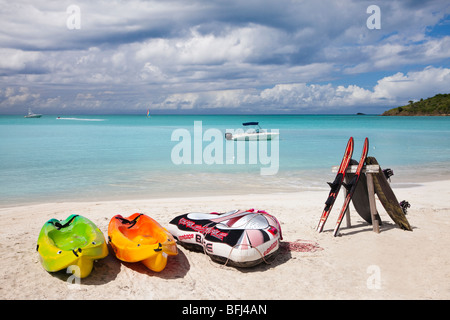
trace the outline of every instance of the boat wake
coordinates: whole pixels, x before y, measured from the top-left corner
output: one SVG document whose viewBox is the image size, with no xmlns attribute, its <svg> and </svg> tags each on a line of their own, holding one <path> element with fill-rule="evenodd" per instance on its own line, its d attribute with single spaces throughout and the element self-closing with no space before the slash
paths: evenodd
<svg viewBox="0 0 450 320">
<path fill-rule="evenodd" d="M 75 118 L 71 117 L 67 118 L 68 117 L 61 118 L 63 117 L 57 117 L 57 120 L 66 120 L 83 121 L 104 121 L 107 119 L 95 119 L 79 118 Z"/>
</svg>

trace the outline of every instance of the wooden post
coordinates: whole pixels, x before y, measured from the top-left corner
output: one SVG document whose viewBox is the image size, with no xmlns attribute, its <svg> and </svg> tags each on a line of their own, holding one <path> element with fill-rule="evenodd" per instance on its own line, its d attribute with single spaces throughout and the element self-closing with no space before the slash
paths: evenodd
<svg viewBox="0 0 450 320">
<path fill-rule="evenodd" d="M 351 224 L 350 211 L 350 202 L 348 206 L 347 206 L 345 214 L 346 218 L 346 224 L 347 228 L 351 228 Z M 348 193 L 347 189 L 346 188 L 345 191 L 346 197 Z"/>
<path fill-rule="evenodd" d="M 371 216 L 371 218 L 373 227 L 373 231 L 377 233 L 380 233 L 379 224 L 379 222 L 376 216 L 377 214 L 375 198 L 375 194 L 374 190 L 373 179 L 372 173 L 366 173 L 367 181 L 368 193 Z"/>
</svg>

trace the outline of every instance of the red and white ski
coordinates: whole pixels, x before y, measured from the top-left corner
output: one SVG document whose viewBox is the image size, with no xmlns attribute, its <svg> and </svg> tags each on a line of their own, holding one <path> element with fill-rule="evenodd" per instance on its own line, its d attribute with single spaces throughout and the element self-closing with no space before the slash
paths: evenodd
<svg viewBox="0 0 450 320">
<path fill-rule="evenodd" d="M 359 180 L 360 175 L 367 156 L 369 144 L 368 138 L 366 136 L 363 148 L 361 157 L 355 174 L 351 181 L 347 184 L 344 183 L 344 186 L 347 190 L 347 194 L 335 227 L 333 234 L 333 236 L 336 236 L 340 227 L 341 223 L 346 212 L 349 204 L 351 200 L 357 184 Z"/>
<path fill-rule="evenodd" d="M 344 179 L 347 168 L 353 153 L 353 149 L 354 143 L 353 137 L 350 137 L 342 160 L 335 179 L 332 183 L 328 182 L 331 188 L 329 195 L 325 203 L 325 207 L 322 213 L 317 229 L 318 232 L 322 232 L 325 223 L 332 208 Z"/>
</svg>

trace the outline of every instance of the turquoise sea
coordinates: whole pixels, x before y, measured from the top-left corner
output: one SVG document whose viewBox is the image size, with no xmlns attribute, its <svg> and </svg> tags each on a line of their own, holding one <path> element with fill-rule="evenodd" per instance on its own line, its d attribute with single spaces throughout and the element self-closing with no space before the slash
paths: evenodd
<svg viewBox="0 0 450 320">
<path fill-rule="evenodd" d="M 354 159 L 359 159 L 364 139 L 368 137 L 370 142 L 369 155 L 376 157 L 382 167 L 394 169 L 392 181 L 399 186 L 450 178 L 450 117 L 387 117 L 364 115 L 155 115 L 150 117 L 134 115 L 95 115 L 61 116 L 46 115 L 38 119 L 27 119 L 22 116 L 0 116 L 0 206 L 59 201 L 133 199 L 271 192 L 286 192 L 317 189 L 328 190 L 326 182 L 334 179 L 331 167 L 339 164 L 349 137 L 353 136 L 355 140 Z M 241 123 L 247 121 L 259 121 L 261 127 L 270 130 L 279 130 L 280 136 L 277 147 L 269 142 L 265 145 L 244 143 L 245 155 L 239 164 L 237 142 L 227 141 L 222 137 L 227 129 L 242 128 Z M 277 169 L 275 174 L 263 175 L 261 168 Z M 179 164 L 181 157 L 186 161 Z M 211 165 L 211 155 L 215 161 Z"/>
</svg>

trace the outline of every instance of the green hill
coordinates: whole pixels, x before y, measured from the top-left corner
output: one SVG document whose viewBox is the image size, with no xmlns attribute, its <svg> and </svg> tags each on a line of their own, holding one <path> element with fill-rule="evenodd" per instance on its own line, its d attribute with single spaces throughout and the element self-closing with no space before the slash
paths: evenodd
<svg viewBox="0 0 450 320">
<path fill-rule="evenodd" d="M 417 102 L 409 101 L 409 105 L 402 106 L 385 111 L 382 115 L 385 116 L 450 116 L 450 94 L 438 94 L 433 97 L 418 101 Z"/>
</svg>

